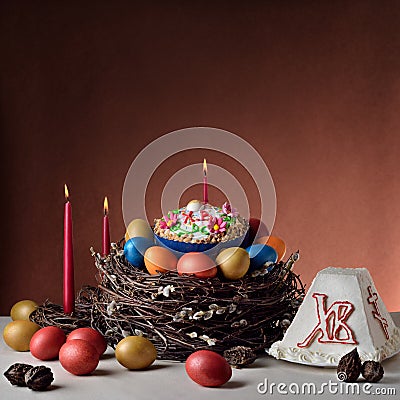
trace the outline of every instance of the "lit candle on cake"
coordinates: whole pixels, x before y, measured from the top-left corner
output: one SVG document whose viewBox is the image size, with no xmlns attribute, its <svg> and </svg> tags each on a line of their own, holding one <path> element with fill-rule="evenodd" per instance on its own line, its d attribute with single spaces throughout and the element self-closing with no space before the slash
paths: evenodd
<svg viewBox="0 0 400 400">
<path fill-rule="evenodd" d="M 103 226 L 102 247 L 102 254 L 105 256 L 109 254 L 110 250 L 110 237 L 109 228 L 108 207 L 108 199 L 109 198 L 105 197 L 104 202 L 104 209 Z"/>
<path fill-rule="evenodd" d="M 208 204 L 208 191 L 207 172 L 207 166 L 206 159 L 204 159 L 203 166 L 203 171 L 204 175 L 203 180 L 203 202 L 206 204 Z"/>
<path fill-rule="evenodd" d="M 66 184 L 64 187 L 66 201 L 64 211 L 64 242 L 63 271 L 64 275 L 63 288 L 63 303 L 64 313 L 71 314 L 74 310 L 75 301 L 74 284 L 74 271 L 73 254 L 72 231 L 72 208 L 69 199 L 69 193 Z"/>
</svg>

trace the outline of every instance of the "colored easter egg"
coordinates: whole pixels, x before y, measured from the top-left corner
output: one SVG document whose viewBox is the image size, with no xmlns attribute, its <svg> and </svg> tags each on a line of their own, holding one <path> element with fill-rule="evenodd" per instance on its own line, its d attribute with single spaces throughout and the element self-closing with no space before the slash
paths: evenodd
<svg viewBox="0 0 400 400">
<path fill-rule="evenodd" d="M 210 350 L 200 350 L 191 354 L 186 361 L 185 368 L 188 375 L 193 381 L 202 386 L 209 387 L 218 387 L 228 382 L 232 375 L 232 371 L 231 367 L 224 357 Z"/>
<path fill-rule="evenodd" d="M 30 350 L 32 355 L 36 358 L 44 361 L 48 360 L 57 359 L 59 354 L 60 349 L 66 340 L 66 336 L 62 329 L 58 327 L 54 326 L 49 326 L 41 329 L 36 332 L 32 337 L 30 341 Z"/>
<path fill-rule="evenodd" d="M 6 344 L 13 349 L 17 351 L 28 351 L 29 349 L 30 341 L 35 332 L 39 330 L 40 326 L 30 321 L 22 320 L 17 320 L 11 322 L 7 324 L 3 331 L 3 337 Z"/>
<path fill-rule="evenodd" d="M 157 354 L 157 350 L 150 340 L 141 336 L 128 336 L 120 341 L 115 348 L 115 355 L 118 362 L 129 370 L 140 370 L 148 367 L 156 360 Z"/>
<path fill-rule="evenodd" d="M 186 274 L 194 274 L 196 277 L 206 279 L 204 278 L 208 278 L 215 277 L 217 273 L 217 269 L 215 263 L 210 257 L 203 253 L 199 252 L 190 252 L 183 255 L 179 260 L 177 264 L 177 270 L 179 275 Z"/>
<path fill-rule="evenodd" d="M 31 313 L 37 309 L 38 305 L 37 303 L 31 300 L 23 300 L 14 304 L 12 308 L 11 307 L 10 315 L 13 321 L 14 320 L 25 320 L 29 321 L 29 317 Z"/>
<path fill-rule="evenodd" d="M 141 268 L 145 268 L 144 261 L 144 254 L 148 248 L 154 246 L 154 241 L 144 237 L 135 237 L 130 239 L 125 243 L 124 248 L 124 255 L 127 261 L 134 266 Z"/>
<path fill-rule="evenodd" d="M 157 246 L 152 246 L 147 249 L 144 255 L 144 261 L 146 268 L 150 274 L 154 275 L 155 274 L 162 273 L 166 272 L 170 270 L 176 270 L 178 261 L 176 256 L 169 250 L 163 247 Z"/>
<path fill-rule="evenodd" d="M 281 261 L 285 255 L 286 251 L 286 246 L 285 242 L 281 239 L 277 237 L 273 236 L 264 236 L 256 240 L 256 244 L 265 244 L 274 248 L 278 255 L 277 262 Z"/>
<path fill-rule="evenodd" d="M 87 375 L 93 372 L 96 368 L 99 362 L 99 353 L 93 345 L 85 340 L 75 339 L 66 342 L 61 348 L 59 354 L 59 359 L 63 368 L 72 374 L 77 375 Z"/>
<path fill-rule="evenodd" d="M 133 219 L 129 224 L 127 228 L 125 236 L 125 240 L 127 241 L 132 238 L 137 237 L 143 237 L 149 239 L 149 240 L 153 240 L 154 236 L 153 232 L 148 222 L 143 219 Z"/>
<path fill-rule="evenodd" d="M 95 329 L 87 327 L 88 328 L 79 328 L 74 330 L 69 334 L 67 338 L 67 342 L 71 340 L 79 339 L 88 341 L 90 343 L 94 346 L 100 355 L 101 355 L 105 352 L 107 348 L 107 344 L 105 339 L 103 335 Z"/>
<path fill-rule="evenodd" d="M 264 222 L 257 218 L 250 218 L 249 223 L 249 244 L 252 244 L 257 237 L 267 236 L 269 235 L 269 231 Z"/>
<path fill-rule="evenodd" d="M 231 280 L 236 280 L 242 278 L 247 272 L 249 268 L 250 262 L 250 258 L 248 253 L 245 249 L 238 247 L 231 247 L 221 251 L 216 258 L 216 262 L 220 270 L 225 278 Z"/>
<path fill-rule="evenodd" d="M 262 267 L 266 262 L 271 262 L 275 263 L 277 260 L 277 252 L 271 246 L 260 244 L 255 244 L 250 246 L 246 250 L 250 257 L 250 270 L 254 270 Z"/>
</svg>

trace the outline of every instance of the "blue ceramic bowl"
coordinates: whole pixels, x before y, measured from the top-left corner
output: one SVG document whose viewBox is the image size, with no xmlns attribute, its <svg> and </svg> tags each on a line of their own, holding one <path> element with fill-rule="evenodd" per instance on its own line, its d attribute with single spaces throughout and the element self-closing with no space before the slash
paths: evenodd
<svg viewBox="0 0 400 400">
<path fill-rule="evenodd" d="M 172 251 L 179 257 L 182 253 L 197 252 L 202 252 L 206 253 L 210 257 L 216 256 L 221 250 L 225 248 L 238 246 L 244 248 L 248 247 L 249 231 L 247 231 L 246 234 L 227 242 L 211 244 L 211 243 L 207 244 L 203 243 L 199 244 L 195 243 L 188 243 L 182 242 L 166 239 L 155 234 L 154 236 L 155 238 L 156 244 L 164 247 Z"/>
</svg>

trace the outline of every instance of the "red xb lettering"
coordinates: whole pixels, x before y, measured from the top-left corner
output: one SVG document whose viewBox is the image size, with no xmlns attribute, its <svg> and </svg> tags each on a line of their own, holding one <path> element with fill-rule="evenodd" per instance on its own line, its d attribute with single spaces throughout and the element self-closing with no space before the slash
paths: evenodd
<svg viewBox="0 0 400 400">
<path fill-rule="evenodd" d="M 307 347 L 311 344 L 319 333 L 318 342 L 321 343 L 358 344 L 354 338 L 354 334 L 346 322 L 348 318 L 354 309 L 354 305 L 347 301 L 335 301 L 327 310 L 326 305 L 327 294 L 315 293 L 311 296 L 316 300 L 316 308 L 318 323 L 304 341 L 297 343 L 297 346 L 302 348 Z"/>
</svg>

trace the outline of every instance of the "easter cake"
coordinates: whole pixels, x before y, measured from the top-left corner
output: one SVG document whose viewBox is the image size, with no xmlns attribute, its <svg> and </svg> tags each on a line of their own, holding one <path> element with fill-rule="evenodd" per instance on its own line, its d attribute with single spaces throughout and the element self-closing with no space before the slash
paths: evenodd
<svg viewBox="0 0 400 400">
<path fill-rule="evenodd" d="M 174 250 L 183 252 L 196 251 L 206 251 L 221 243 L 229 244 L 229 246 L 242 245 L 245 241 L 249 226 L 248 220 L 240 216 L 236 209 L 226 202 L 220 207 L 202 203 L 198 200 L 192 200 L 184 207 L 170 211 L 162 217 L 154 220 L 154 231 L 156 239 L 161 245 L 165 245 Z"/>
<path fill-rule="evenodd" d="M 297 314 L 282 340 L 273 343 L 268 353 L 278 359 L 314 366 L 337 367 L 342 357 L 351 351 L 356 347 L 360 358 L 363 362 L 368 360 L 381 361 L 394 355 L 400 351 L 400 331 L 394 323 L 374 284 L 372 277 L 366 268 L 339 268 L 329 267 L 320 271 L 315 277 Z"/>
</svg>

